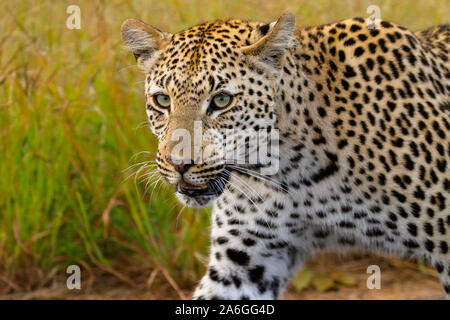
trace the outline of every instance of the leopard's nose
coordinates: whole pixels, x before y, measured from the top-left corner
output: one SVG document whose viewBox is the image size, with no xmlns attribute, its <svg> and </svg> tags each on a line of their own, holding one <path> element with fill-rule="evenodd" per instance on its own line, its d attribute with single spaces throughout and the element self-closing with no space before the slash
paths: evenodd
<svg viewBox="0 0 450 320">
<path fill-rule="evenodd" d="M 166 159 L 168 163 L 169 163 L 173 166 L 175 170 L 179 172 L 181 175 L 188 171 L 188 170 L 193 164 L 192 160 L 190 159 L 179 159 L 172 157 L 167 157 Z"/>
</svg>

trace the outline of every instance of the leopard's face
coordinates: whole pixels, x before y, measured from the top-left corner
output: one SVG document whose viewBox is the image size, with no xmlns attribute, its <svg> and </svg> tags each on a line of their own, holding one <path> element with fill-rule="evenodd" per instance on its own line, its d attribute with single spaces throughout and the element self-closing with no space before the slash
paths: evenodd
<svg viewBox="0 0 450 320">
<path fill-rule="evenodd" d="M 171 52 L 182 52 L 186 42 L 176 40 L 181 35 L 174 35 L 174 44 L 170 44 L 154 68 L 147 74 L 146 89 L 146 97 L 147 113 L 152 131 L 159 139 L 156 161 L 159 173 L 171 184 L 177 185 L 177 197 L 188 206 L 202 206 L 207 205 L 222 193 L 228 182 L 231 173 L 237 165 L 237 157 L 242 150 L 238 150 L 240 144 L 254 142 L 255 135 L 249 133 L 273 129 L 276 118 L 273 98 L 275 88 L 267 76 L 252 70 L 237 47 L 221 46 L 218 50 L 208 53 L 209 44 L 204 45 L 207 53 L 195 63 L 192 57 L 195 52 L 195 47 L 186 47 L 187 57 L 182 63 L 177 56 L 172 57 Z M 182 139 L 187 139 L 188 155 L 182 153 L 176 146 L 182 146 Z M 244 143 L 236 137 L 240 134 L 253 140 Z M 203 148 L 197 150 L 193 147 L 196 142 Z M 217 59 L 226 53 L 226 58 Z M 243 166 L 251 163 L 239 163 Z"/>
<path fill-rule="evenodd" d="M 264 61 L 258 56 L 263 50 L 257 44 L 274 29 L 274 25 L 247 24 L 244 29 L 239 21 L 218 21 L 200 25 L 170 36 L 133 19 L 122 27 L 123 39 L 134 52 L 139 64 L 146 74 L 145 88 L 146 110 L 152 132 L 159 138 L 156 161 L 159 174 L 170 184 L 175 185 L 178 198 L 188 206 L 200 207 L 208 205 L 227 188 L 233 171 L 248 170 L 259 167 L 262 159 L 266 165 L 271 154 L 265 154 L 264 159 L 249 156 L 259 150 L 260 144 L 268 142 L 268 134 L 275 128 L 276 114 L 274 97 L 281 68 L 279 52 L 271 52 L 271 58 Z M 157 44 L 158 48 L 143 47 Z"/>
</svg>

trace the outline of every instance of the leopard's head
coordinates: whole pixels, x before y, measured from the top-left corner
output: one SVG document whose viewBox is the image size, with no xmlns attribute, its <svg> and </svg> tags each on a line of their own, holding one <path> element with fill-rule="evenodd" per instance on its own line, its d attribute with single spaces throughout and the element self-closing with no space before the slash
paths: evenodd
<svg viewBox="0 0 450 320">
<path fill-rule="evenodd" d="M 146 74 L 145 89 L 146 110 L 152 131 L 159 139 L 156 161 L 159 174 L 169 183 L 177 186 L 177 197 L 188 206 L 206 206 L 219 196 L 227 186 L 231 175 L 236 172 L 251 172 L 276 161 L 268 151 L 264 159 L 250 157 L 260 151 L 260 144 L 269 140 L 270 133 L 274 131 L 277 115 L 275 98 L 287 51 L 294 47 L 295 19 L 293 13 L 285 13 L 275 22 L 267 24 L 234 20 L 208 22 L 174 34 L 165 33 L 138 20 L 128 19 L 121 26 L 122 37 L 128 49 L 132 51 L 140 68 Z"/>
</svg>

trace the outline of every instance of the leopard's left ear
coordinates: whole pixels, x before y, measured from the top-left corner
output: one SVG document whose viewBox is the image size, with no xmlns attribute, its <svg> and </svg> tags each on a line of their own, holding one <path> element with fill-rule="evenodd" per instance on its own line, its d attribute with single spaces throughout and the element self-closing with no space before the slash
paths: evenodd
<svg viewBox="0 0 450 320">
<path fill-rule="evenodd" d="M 295 29 L 295 15 L 291 12 L 288 11 L 281 15 L 277 21 L 268 26 L 269 30 L 266 34 L 255 43 L 246 47 L 242 48 L 243 53 L 248 56 L 258 57 L 262 61 L 278 69 L 283 66 L 283 59 L 287 50 L 298 45 L 294 35 Z"/>
<path fill-rule="evenodd" d="M 148 69 L 149 63 L 148 63 L 157 51 L 163 49 L 170 41 L 172 35 L 161 31 L 137 19 L 126 19 L 121 26 L 121 31 L 122 39 L 125 44 L 126 48 L 133 52 L 139 67 L 144 70 Z"/>
</svg>

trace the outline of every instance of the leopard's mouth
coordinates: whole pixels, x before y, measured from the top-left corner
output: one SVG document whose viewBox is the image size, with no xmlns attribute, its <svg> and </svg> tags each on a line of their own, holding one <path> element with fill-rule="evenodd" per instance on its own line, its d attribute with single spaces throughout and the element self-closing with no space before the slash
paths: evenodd
<svg viewBox="0 0 450 320">
<path fill-rule="evenodd" d="M 222 194 L 228 182 L 231 172 L 230 170 L 225 170 L 218 174 L 216 178 L 209 180 L 206 184 L 202 185 L 195 185 L 182 181 L 177 184 L 176 190 L 179 194 L 187 196 L 191 198 L 210 197 L 217 197 Z"/>
</svg>

